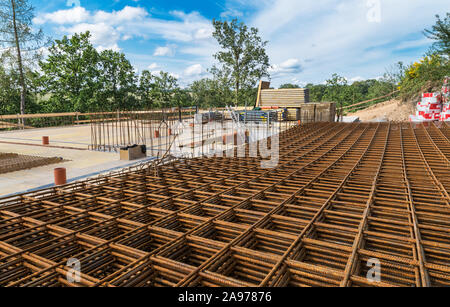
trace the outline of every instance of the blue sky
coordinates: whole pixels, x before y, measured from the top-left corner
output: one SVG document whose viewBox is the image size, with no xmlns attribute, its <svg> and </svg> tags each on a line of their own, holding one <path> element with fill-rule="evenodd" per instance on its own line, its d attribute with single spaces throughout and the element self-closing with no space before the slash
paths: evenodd
<svg viewBox="0 0 450 307">
<path fill-rule="evenodd" d="M 344 76 L 350 81 L 380 77 L 390 65 L 399 61 L 409 63 L 421 57 L 432 43 L 420 32 L 435 23 L 435 14 L 443 15 L 450 10 L 450 1 L 444 0 L 407 0 L 246 0 L 145 1 L 141 0 L 53 0 L 48 2 L 32 0 L 36 13 L 34 24 L 43 28 L 53 39 L 78 32 L 91 31 L 93 43 L 98 50 L 113 49 L 123 51 L 138 71 L 148 69 L 154 72 L 161 70 L 168 71 L 179 79 L 179 83 L 184 86 L 197 79 L 208 76 L 207 70 L 214 62 L 212 55 L 219 49 L 212 36 L 211 19 L 229 19 L 236 17 L 248 24 L 259 28 L 262 38 L 269 41 L 267 51 L 272 65 L 270 69 L 273 86 L 288 82 L 301 85 L 325 82 L 334 72 Z"/>
</svg>

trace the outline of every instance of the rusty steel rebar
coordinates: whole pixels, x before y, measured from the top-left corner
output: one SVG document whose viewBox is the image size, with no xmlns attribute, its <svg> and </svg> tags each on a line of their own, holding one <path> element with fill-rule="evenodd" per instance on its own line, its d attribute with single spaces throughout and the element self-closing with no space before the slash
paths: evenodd
<svg viewBox="0 0 450 307">
<path fill-rule="evenodd" d="M 450 164 L 450 128 L 447 123 L 414 124 L 406 123 L 313 123 L 295 126 L 280 133 L 279 158 L 278 165 L 270 170 L 261 168 L 262 157 L 250 157 L 247 143 L 244 157 L 209 157 L 173 160 L 168 163 L 0 199 L 0 286 L 253 286 L 281 287 L 286 286 L 413 286 L 417 287 L 450 286 Z M 66 275 L 70 270 L 67 261 L 72 258 L 80 261 L 81 279 L 75 282 L 67 280 Z M 368 278 L 374 259 L 380 264 L 380 280 L 374 281 Z"/>
</svg>

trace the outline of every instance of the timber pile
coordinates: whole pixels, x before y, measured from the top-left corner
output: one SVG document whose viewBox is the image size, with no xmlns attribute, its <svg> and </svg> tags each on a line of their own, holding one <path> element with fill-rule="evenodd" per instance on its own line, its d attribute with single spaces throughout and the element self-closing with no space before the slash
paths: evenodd
<svg viewBox="0 0 450 307">
<path fill-rule="evenodd" d="M 270 106 L 287 107 L 299 107 L 300 104 L 307 103 L 309 102 L 309 89 L 296 88 L 294 89 L 265 89 L 261 91 L 260 107 Z"/>
<path fill-rule="evenodd" d="M 322 102 L 320 103 L 304 103 L 300 104 L 295 108 L 287 108 L 287 120 L 291 121 L 295 121 L 299 120 L 303 123 L 322 122 L 334 122 L 336 114 L 336 104 L 332 102 Z"/>
</svg>

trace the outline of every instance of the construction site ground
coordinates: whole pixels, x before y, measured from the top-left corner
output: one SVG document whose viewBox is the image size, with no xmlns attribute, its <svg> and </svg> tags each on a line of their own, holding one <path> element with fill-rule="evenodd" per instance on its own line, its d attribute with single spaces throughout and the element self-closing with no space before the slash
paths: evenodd
<svg viewBox="0 0 450 307">
<path fill-rule="evenodd" d="M 374 121 L 409 121 L 409 116 L 415 114 L 416 110 L 414 104 L 410 102 L 403 102 L 397 99 L 392 99 L 387 101 L 380 103 L 359 111 L 352 113 L 348 113 L 347 116 L 354 116 L 359 117 L 359 120 L 363 122 Z"/>
<path fill-rule="evenodd" d="M 120 161 L 118 153 L 110 152 L 87 151 L 90 139 L 90 125 L 80 126 L 62 127 L 11 131 L 5 132 L 0 132 L 0 152 L 5 153 L 17 153 L 25 155 L 44 157 L 60 157 L 65 160 L 61 163 L 43 166 L 2 174 L 0 174 L 0 196 L 21 192 L 50 185 L 54 183 L 53 172 L 54 167 L 63 167 L 67 169 L 67 178 L 69 182 L 78 179 L 91 176 L 140 162 L 143 160 L 131 161 Z M 42 136 L 49 136 L 51 147 L 45 146 L 41 146 L 42 142 Z"/>
<path fill-rule="evenodd" d="M 120 161 L 118 152 L 112 151 L 96 151 L 88 150 L 91 140 L 91 125 L 78 125 L 75 126 L 17 130 L 0 132 L 0 153 L 16 153 L 24 155 L 43 157 L 58 157 L 64 160 L 56 165 L 52 164 L 8 173 L 0 174 L 0 196 L 25 192 L 30 190 L 52 186 L 54 181 L 53 170 L 56 166 L 66 168 L 68 182 L 87 178 L 141 163 L 163 155 L 173 140 L 174 136 L 170 137 L 161 135 L 157 141 L 153 140 L 153 153 L 147 145 L 147 158 L 131 161 Z M 197 124 L 194 136 L 191 132 L 178 134 L 176 145 L 184 143 L 184 147 L 172 147 L 172 153 L 176 150 L 176 154 L 190 156 L 199 156 L 205 153 L 202 149 L 201 142 L 196 140 L 207 139 L 205 128 L 202 132 Z M 233 144 L 219 144 L 215 145 L 214 150 L 226 150 L 233 147 Z M 50 141 L 49 146 L 42 146 L 42 136 L 48 136 Z M 230 120 L 223 124 L 231 131 L 234 127 Z M 287 126 L 281 124 L 275 127 L 284 130 Z M 190 130 L 188 122 L 185 126 Z M 255 132 L 259 129 L 251 129 Z M 259 138 L 263 136 L 253 136 Z"/>
<path fill-rule="evenodd" d="M 0 200 L 0 266 L 0 286 L 107 286 L 129 287 L 144 286 L 248 286 L 252 287 L 321 286 L 401 286 L 405 287 L 450 286 L 450 176 L 450 126 L 446 123 L 422 123 L 319 123 L 298 125 L 281 133 L 278 164 L 273 168 L 261 168 L 261 158 L 250 157 L 248 145 L 245 158 L 217 157 L 174 160 L 166 164 L 42 190 Z M 79 260 L 82 279 L 69 281 L 65 278 L 72 268 L 67 264 L 69 259 Z M 379 264 L 380 274 L 379 279 L 371 273 L 374 262 Z"/>
</svg>

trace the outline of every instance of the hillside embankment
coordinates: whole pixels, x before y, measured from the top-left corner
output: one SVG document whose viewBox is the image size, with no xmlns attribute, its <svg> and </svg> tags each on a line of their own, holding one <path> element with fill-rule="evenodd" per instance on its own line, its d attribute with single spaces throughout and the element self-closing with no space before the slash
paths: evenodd
<svg viewBox="0 0 450 307">
<path fill-rule="evenodd" d="M 415 114 L 415 104 L 411 101 L 407 101 L 405 102 L 398 99 L 393 99 L 374 105 L 362 110 L 352 113 L 348 113 L 347 116 L 357 116 L 362 122 L 383 120 L 390 121 L 409 121 L 409 115 Z"/>
</svg>

